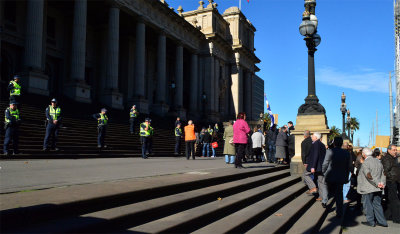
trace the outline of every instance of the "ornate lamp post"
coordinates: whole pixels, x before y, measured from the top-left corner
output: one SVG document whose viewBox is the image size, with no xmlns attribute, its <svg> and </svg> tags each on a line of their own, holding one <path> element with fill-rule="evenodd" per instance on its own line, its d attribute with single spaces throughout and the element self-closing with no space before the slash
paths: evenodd
<svg viewBox="0 0 400 234">
<path fill-rule="evenodd" d="M 350 124 L 351 119 L 350 116 L 350 111 L 351 110 L 347 109 L 347 125 L 351 125 Z M 349 140 L 350 138 L 350 126 L 349 126 L 348 133 L 348 135 L 347 133 Z"/>
<path fill-rule="evenodd" d="M 352 123 L 350 127 L 351 129 L 351 142 L 353 142 L 353 137 L 354 131 Z"/>
<path fill-rule="evenodd" d="M 342 113 L 342 124 L 343 122 L 342 129 L 342 137 L 344 138 L 346 137 L 345 130 L 345 115 L 347 110 L 346 107 L 345 99 L 346 101 L 346 96 L 343 91 L 343 94 L 341 96 L 341 105 L 340 109 Z"/>
<path fill-rule="evenodd" d="M 299 115 L 310 114 L 325 114 L 325 110 L 323 106 L 319 103 L 319 99 L 316 95 L 315 80 L 315 74 L 314 57 L 315 51 L 317 51 L 316 47 L 321 43 L 321 37 L 317 33 L 318 20 L 315 14 L 316 0 L 305 0 L 305 10 L 303 13 L 303 17 L 302 22 L 299 27 L 299 31 L 301 35 L 305 37 L 306 45 L 308 49 L 308 95 L 305 99 L 305 104 L 299 107 L 298 113 Z"/>
</svg>

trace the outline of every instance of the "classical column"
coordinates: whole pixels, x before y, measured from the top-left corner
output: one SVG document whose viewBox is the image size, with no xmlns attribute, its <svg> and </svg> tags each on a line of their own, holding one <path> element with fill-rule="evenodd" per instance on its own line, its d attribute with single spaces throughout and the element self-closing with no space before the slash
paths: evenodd
<svg viewBox="0 0 400 234">
<path fill-rule="evenodd" d="M 88 103 L 92 102 L 91 101 L 90 92 L 90 87 L 85 82 L 85 71 L 86 49 L 86 36 L 87 14 L 87 0 L 82 0 L 78 1 L 75 1 L 74 9 L 73 30 L 72 35 L 71 60 L 70 75 L 71 79 L 71 83 L 66 86 L 66 94 L 71 98 L 77 101 Z"/>
<path fill-rule="evenodd" d="M 251 71 L 246 71 L 245 76 L 245 88 L 244 92 L 245 102 L 245 111 L 248 119 L 251 120 L 252 120 L 253 115 L 252 117 L 252 74 L 249 72 Z"/>
<path fill-rule="evenodd" d="M 43 15 L 44 7 L 44 0 L 27 0 L 27 18 L 25 40 L 25 44 L 24 65 L 28 70 L 32 70 L 43 71 L 42 66 L 43 32 L 43 27 L 44 13 Z"/>
<path fill-rule="evenodd" d="M 209 67 L 205 69 L 209 69 L 209 77 L 205 79 L 206 87 L 207 90 L 205 91 L 208 93 L 207 98 L 208 100 L 206 109 L 210 112 L 209 114 L 212 114 L 215 110 L 214 106 L 215 94 L 214 86 L 215 80 L 215 64 L 214 60 L 215 60 L 214 56 L 211 55 L 208 60 L 209 60 L 209 63 L 206 64 L 210 66 Z"/>
<path fill-rule="evenodd" d="M 219 95 L 220 91 L 219 86 L 219 82 L 221 78 L 220 75 L 220 63 L 218 59 L 216 57 L 215 60 L 215 69 L 214 67 L 215 72 L 214 89 L 215 94 L 214 99 L 214 110 L 218 115 L 219 111 Z"/>
<path fill-rule="evenodd" d="M 235 64 L 232 66 L 231 83 L 232 81 L 231 90 L 235 115 L 235 117 L 238 113 L 243 111 L 243 78 L 242 69 L 239 65 Z"/>
<path fill-rule="evenodd" d="M 135 58 L 135 80 L 136 82 L 135 87 L 135 91 L 137 98 L 142 99 L 144 99 L 145 93 L 145 81 L 144 83 L 145 77 L 145 25 L 141 18 L 136 24 L 136 37 Z"/>
<path fill-rule="evenodd" d="M 183 106 L 183 48 L 181 44 L 178 44 L 176 48 L 176 49 L 175 73 L 176 85 L 175 106 L 179 109 L 181 109 Z"/>
<path fill-rule="evenodd" d="M 166 76 L 166 37 L 164 33 L 163 32 L 158 35 L 157 56 L 157 103 L 165 103 L 166 101 L 166 89 L 167 85 Z"/>
<path fill-rule="evenodd" d="M 190 109 L 192 113 L 196 113 L 198 110 L 197 101 L 200 97 L 201 98 L 198 94 L 197 90 L 198 88 L 198 56 L 196 53 L 192 53 L 194 54 L 191 54 L 191 68 L 190 87 Z"/>
<path fill-rule="evenodd" d="M 112 6 L 109 10 L 108 38 L 107 61 L 107 89 L 110 89 L 114 91 L 118 91 L 118 77 L 119 43 L 119 17 L 120 9 L 116 7 Z"/>
<path fill-rule="evenodd" d="M 79 0 L 75 1 L 74 14 L 73 25 L 73 29 L 71 59 L 71 80 L 76 81 L 83 83 L 85 78 L 85 63 L 86 41 L 87 9 L 87 0 Z"/>
<path fill-rule="evenodd" d="M 106 104 L 114 108 L 123 109 L 123 98 L 122 94 L 118 90 L 118 85 L 119 53 L 119 19 L 120 9 L 116 6 L 112 5 L 109 9 L 109 19 L 107 37 L 107 48 L 106 79 L 106 87 L 105 87 L 103 99 Z"/>
</svg>

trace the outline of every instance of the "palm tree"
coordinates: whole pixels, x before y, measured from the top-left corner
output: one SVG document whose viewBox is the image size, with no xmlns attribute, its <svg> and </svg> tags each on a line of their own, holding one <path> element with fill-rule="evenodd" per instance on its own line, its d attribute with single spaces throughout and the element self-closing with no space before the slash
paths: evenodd
<svg viewBox="0 0 400 234">
<path fill-rule="evenodd" d="M 329 142 L 332 142 L 334 138 L 341 135 L 341 130 L 335 126 L 332 126 L 330 130 L 330 132 L 328 138 Z"/>
<path fill-rule="evenodd" d="M 351 140 L 352 142 L 353 140 L 353 135 L 355 131 L 359 130 L 359 124 L 360 126 L 358 119 L 354 117 L 351 117 L 349 122 L 348 120 L 346 123 L 346 129 L 351 131 L 352 129 Z"/>
</svg>

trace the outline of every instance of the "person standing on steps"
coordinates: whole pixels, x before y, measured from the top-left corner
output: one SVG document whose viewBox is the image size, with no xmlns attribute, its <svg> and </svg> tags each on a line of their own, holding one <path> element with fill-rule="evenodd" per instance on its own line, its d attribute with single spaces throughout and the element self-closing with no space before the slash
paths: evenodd
<svg viewBox="0 0 400 234">
<path fill-rule="evenodd" d="M 130 125 L 130 134 L 134 134 L 134 127 L 135 119 L 138 117 L 139 113 L 136 108 L 136 104 L 135 106 L 134 104 L 130 110 L 130 121 L 129 119 Z"/>
<path fill-rule="evenodd" d="M 240 112 L 237 116 L 237 119 L 233 126 L 233 142 L 235 145 L 237 155 L 235 159 L 235 168 L 244 168 L 242 165 L 242 158 L 244 157 L 245 153 L 245 148 L 247 144 L 248 138 L 248 134 L 250 133 L 250 129 L 246 121 L 246 115 L 244 112 Z"/>
<path fill-rule="evenodd" d="M 224 148 L 223 153 L 225 156 L 225 162 L 228 164 L 234 164 L 235 160 L 235 154 L 236 156 L 235 148 L 233 142 L 233 129 L 232 122 L 229 121 L 227 125 L 224 130 L 224 134 L 223 138 L 225 142 L 224 143 Z"/>
<path fill-rule="evenodd" d="M 102 108 L 100 113 L 95 114 L 94 113 L 93 118 L 97 119 L 98 125 L 98 146 L 96 147 L 101 148 L 107 148 L 107 145 L 105 145 L 105 139 L 106 131 L 108 123 L 108 117 L 106 114 L 108 109 Z"/>
<path fill-rule="evenodd" d="M 19 105 L 20 105 L 21 99 L 20 101 L 21 94 L 21 90 L 22 88 L 20 84 L 20 76 L 15 74 L 13 80 L 11 80 L 7 88 L 7 89 L 10 93 L 10 102 L 18 103 L 16 104 Z"/>
<path fill-rule="evenodd" d="M 175 136 L 175 141 L 176 139 L 175 146 L 175 150 L 174 154 L 176 155 L 180 155 L 180 145 L 181 139 L 183 135 L 182 132 L 181 125 L 179 122 L 175 128 L 175 132 L 174 130 Z"/>
<path fill-rule="evenodd" d="M 191 155 L 192 157 L 192 159 L 195 160 L 194 145 L 196 139 L 194 127 L 195 127 L 192 120 L 188 120 L 188 125 L 184 127 L 185 134 L 186 152 L 186 156 L 187 160 L 189 160 Z"/>
<path fill-rule="evenodd" d="M 145 122 L 143 122 L 140 126 L 140 135 L 142 146 L 142 158 L 146 159 L 148 158 L 149 150 L 150 137 L 152 129 L 150 121 L 150 119 L 146 117 Z"/>
<path fill-rule="evenodd" d="M 19 153 L 18 149 L 19 137 L 19 127 L 21 119 L 20 118 L 20 113 L 17 107 L 17 103 L 15 101 L 11 101 L 13 102 L 10 102 L 10 106 L 5 110 L 5 135 L 3 147 L 4 152 L 3 150 L 4 155 L 8 156 L 9 154 L 9 147 L 10 141 L 12 141 L 13 147 L 13 155 L 15 155 Z"/>
<path fill-rule="evenodd" d="M 49 150 L 49 145 L 50 137 L 52 137 L 52 143 L 51 148 L 57 151 L 59 151 L 59 150 L 56 146 L 58 138 L 59 129 L 61 124 L 62 119 L 62 115 L 61 108 L 57 105 L 57 101 L 54 97 L 51 101 L 51 105 L 47 107 L 45 112 L 47 121 L 46 124 L 46 132 L 44 140 L 43 149 L 45 151 Z"/>
</svg>

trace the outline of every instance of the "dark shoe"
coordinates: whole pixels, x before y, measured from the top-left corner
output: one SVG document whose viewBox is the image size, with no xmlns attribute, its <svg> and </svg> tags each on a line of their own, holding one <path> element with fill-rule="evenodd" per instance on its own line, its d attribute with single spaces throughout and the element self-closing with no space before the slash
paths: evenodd
<svg viewBox="0 0 400 234">
<path fill-rule="evenodd" d="M 322 206 L 324 209 L 327 208 L 327 204 L 326 203 L 322 203 Z"/>
<path fill-rule="evenodd" d="M 368 222 L 362 222 L 360 223 L 366 226 L 375 227 L 375 224 L 371 224 Z"/>
<path fill-rule="evenodd" d="M 43 148 L 43 151 L 49 151 L 49 149 L 47 148 Z"/>
<path fill-rule="evenodd" d="M 386 225 L 381 224 L 377 222 L 376 225 L 376 226 L 387 227 L 388 227 L 387 223 Z"/>
</svg>

